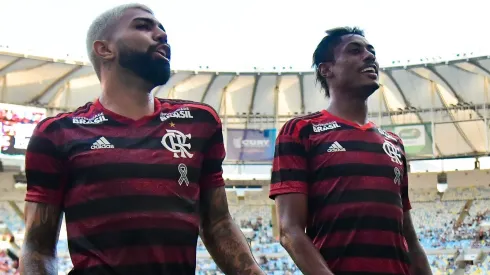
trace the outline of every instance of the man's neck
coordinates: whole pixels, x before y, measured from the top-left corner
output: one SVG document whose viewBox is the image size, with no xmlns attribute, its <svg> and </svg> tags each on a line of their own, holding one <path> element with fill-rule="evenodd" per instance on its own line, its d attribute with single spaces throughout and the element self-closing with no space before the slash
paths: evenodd
<svg viewBox="0 0 490 275">
<path fill-rule="evenodd" d="M 102 87 L 102 93 L 98 100 L 104 108 L 125 117 L 137 120 L 154 112 L 154 101 L 150 86 L 142 80 L 131 76 L 124 76 L 120 74 L 116 77 L 112 76 L 107 78 L 101 83 Z"/>
<path fill-rule="evenodd" d="M 367 103 L 367 99 L 361 98 L 352 97 L 345 93 L 344 96 L 340 95 L 335 96 L 331 96 L 329 106 L 327 107 L 327 111 L 332 114 L 346 120 L 351 121 L 360 125 L 363 125 L 367 123 L 367 116 L 368 110 Z"/>
</svg>

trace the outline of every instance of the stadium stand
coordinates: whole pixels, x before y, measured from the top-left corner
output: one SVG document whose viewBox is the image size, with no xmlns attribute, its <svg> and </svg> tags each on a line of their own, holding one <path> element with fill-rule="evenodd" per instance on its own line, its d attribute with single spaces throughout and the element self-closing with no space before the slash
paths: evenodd
<svg viewBox="0 0 490 275">
<path fill-rule="evenodd" d="M 383 85 L 369 100 L 370 119 L 378 125 L 419 125 L 426 134 L 426 147 L 414 159 L 477 157 L 482 161 L 489 153 L 490 138 L 488 134 L 490 57 L 457 57 L 448 61 L 438 60 L 432 63 L 385 66 L 380 72 L 380 80 Z M 477 275 L 490 274 L 490 204 L 489 165 L 480 170 L 475 161 L 475 167 L 457 167 L 458 171 L 447 171 L 447 189 L 440 193 L 437 188 L 440 169 L 436 172 L 430 167 L 409 175 L 413 220 L 435 275 L 464 274 Z M 328 103 L 315 84 L 313 72 L 296 72 L 279 68 L 265 72 L 252 72 L 175 71 L 167 85 L 155 89 L 154 94 L 161 97 L 188 99 L 207 103 L 217 110 L 225 127 L 241 130 L 253 129 L 262 131 L 280 128 L 284 122 L 294 116 L 314 112 L 325 107 Z M 87 62 L 31 56 L 0 49 L 0 82 L 2 102 L 20 105 L 35 113 L 44 107 L 48 116 L 62 111 L 70 110 L 96 98 L 100 91 L 97 78 Z M 270 159 L 260 162 L 263 168 L 246 166 L 250 159 L 227 159 L 225 173 L 230 190 L 227 194 L 231 213 L 244 232 L 258 261 L 268 274 L 302 274 L 278 242 L 273 202 L 268 199 L 267 174 L 270 169 Z M 0 274 L 15 274 L 20 247 L 24 237 L 23 212 L 25 191 L 14 187 L 21 185 L 14 178 L 22 168 L 23 158 L 6 156 L 2 147 L 0 179 Z M 197 249 L 198 264 L 196 274 L 203 275 L 221 274 L 200 240 Z M 57 250 L 61 274 L 66 274 L 71 267 L 64 223 Z M 29 117 L 28 121 L 35 123 L 39 118 Z M 233 134 L 226 130 L 225 139 Z M 240 189 L 247 185 L 246 192 Z M 11 121 L 8 114 L 1 114 L 6 117 Z"/>
</svg>

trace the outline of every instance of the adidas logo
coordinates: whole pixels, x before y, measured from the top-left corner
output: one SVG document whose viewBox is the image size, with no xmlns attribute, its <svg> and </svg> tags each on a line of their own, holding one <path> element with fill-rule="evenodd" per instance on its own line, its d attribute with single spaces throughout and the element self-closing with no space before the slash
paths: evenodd
<svg viewBox="0 0 490 275">
<path fill-rule="evenodd" d="M 328 148 L 327 152 L 335 152 L 346 151 L 345 148 L 344 148 L 336 141 Z"/>
<path fill-rule="evenodd" d="M 95 141 L 91 147 L 91 149 L 99 149 L 114 148 L 114 147 L 105 137 L 100 137 L 96 142 Z"/>
</svg>

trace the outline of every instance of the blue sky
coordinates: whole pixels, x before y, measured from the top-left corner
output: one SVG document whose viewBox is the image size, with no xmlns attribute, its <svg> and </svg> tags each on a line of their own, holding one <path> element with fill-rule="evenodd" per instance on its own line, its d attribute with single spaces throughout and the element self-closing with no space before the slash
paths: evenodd
<svg viewBox="0 0 490 275">
<path fill-rule="evenodd" d="M 256 67 L 269 71 L 274 67 L 291 66 L 295 70 L 309 70 L 312 52 L 326 29 L 344 25 L 355 25 L 364 28 L 368 39 L 376 48 L 381 65 L 388 65 L 395 59 L 403 62 L 435 57 L 451 60 L 458 53 L 490 54 L 490 37 L 488 33 L 488 13 L 490 2 L 483 0 L 450 1 L 428 0 L 400 1 L 380 0 L 364 1 L 262 0 L 237 1 L 233 0 L 148 0 L 140 2 L 152 8 L 167 30 L 173 50 L 172 68 L 177 69 L 197 69 L 202 65 L 214 70 L 249 71 Z M 46 0 L 2 0 L 0 11 L 0 45 L 9 45 L 11 49 L 27 50 L 46 56 L 56 56 L 69 54 L 76 59 L 86 59 L 84 43 L 86 31 L 91 21 L 96 15 L 112 6 L 133 1 L 99 0 L 76 1 Z"/>
</svg>

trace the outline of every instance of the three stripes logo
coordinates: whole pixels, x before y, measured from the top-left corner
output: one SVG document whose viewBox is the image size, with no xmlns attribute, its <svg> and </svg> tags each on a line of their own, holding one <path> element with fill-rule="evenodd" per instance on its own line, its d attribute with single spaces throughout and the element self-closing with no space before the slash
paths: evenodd
<svg viewBox="0 0 490 275">
<path fill-rule="evenodd" d="M 91 147 L 91 149 L 101 149 L 114 148 L 114 147 L 105 137 L 100 137 L 96 142 L 95 141 Z"/>
<path fill-rule="evenodd" d="M 346 151 L 345 148 L 344 148 L 336 141 L 328 148 L 327 152 L 335 152 Z"/>
</svg>

